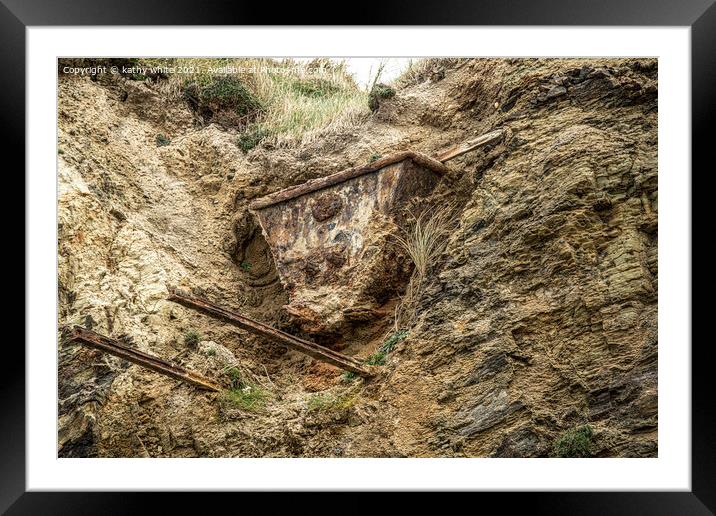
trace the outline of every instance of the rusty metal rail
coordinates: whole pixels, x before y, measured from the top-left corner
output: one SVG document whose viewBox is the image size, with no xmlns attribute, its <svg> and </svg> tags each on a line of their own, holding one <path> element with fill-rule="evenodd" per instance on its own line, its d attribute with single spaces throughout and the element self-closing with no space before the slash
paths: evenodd
<svg viewBox="0 0 716 516">
<path fill-rule="evenodd" d="M 362 376 L 370 376 L 371 372 L 356 359 L 317 344 L 297 337 L 219 306 L 205 299 L 190 295 L 173 288 L 169 288 L 170 293 L 168 300 L 182 305 L 187 308 L 193 309 L 224 321 L 250 332 L 291 348 L 317 359 L 331 364 Z"/>
<path fill-rule="evenodd" d="M 67 341 L 74 341 L 86 346 L 103 351 L 131 362 L 184 382 L 192 384 L 203 389 L 219 392 L 223 388 L 211 380 L 177 365 L 172 364 L 164 360 L 124 345 L 115 340 L 79 326 L 74 326 L 67 337 Z"/>
<path fill-rule="evenodd" d="M 441 151 L 433 158 L 442 163 L 444 163 L 452 159 L 485 145 L 493 143 L 499 140 L 504 135 L 504 130 L 498 129 L 462 144 L 457 145 Z"/>
</svg>

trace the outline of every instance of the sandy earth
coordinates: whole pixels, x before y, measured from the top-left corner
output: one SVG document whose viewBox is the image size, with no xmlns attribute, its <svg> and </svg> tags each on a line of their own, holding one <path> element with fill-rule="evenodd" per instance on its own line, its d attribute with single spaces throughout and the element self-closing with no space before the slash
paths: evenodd
<svg viewBox="0 0 716 516">
<path fill-rule="evenodd" d="M 657 456 L 657 93 L 655 60 L 469 60 L 447 70 L 436 69 L 429 80 L 399 90 L 360 128 L 293 148 L 256 148 L 245 155 L 236 145 L 236 133 L 214 125 L 203 126 L 184 102 L 167 102 L 154 85 L 121 79 L 110 82 L 63 76 L 59 89 L 59 324 L 81 324 L 208 375 L 221 376 L 226 367 L 237 366 L 269 392 L 266 406 L 258 411 L 237 410 L 214 395 L 87 349 L 68 344 L 59 346 L 59 456 L 231 457 L 236 456 L 550 456 L 554 441 L 565 431 L 588 422 L 595 431 L 591 450 L 595 456 Z M 435 190 L 431 203 L 454 202 L 459 212 L 448 248 L 432 269 L 417 322 L 372 380 L 341 381 L 341 371 L 165 301 L 168 284 L 192 289 L 245 314 L 289 331 L 298 331 L 281 308 L 289 302 L 261 233 L 247 208 L 249 202 L 268 193 L 367 162 L 371 156 L 411 148 L 428 154 L 497 128 L 507 131 L 503 141 L 450 162 L 451 173 Z M 375 351 L 390 330 L 390 316 L 350 329 L 328 345 L 362 358 Z M 184 345 L 188 331 L 199 332 L 202 343 L 194 349 Z M 160 133 L 171 143 L 157 145 Z"/>
</svg>

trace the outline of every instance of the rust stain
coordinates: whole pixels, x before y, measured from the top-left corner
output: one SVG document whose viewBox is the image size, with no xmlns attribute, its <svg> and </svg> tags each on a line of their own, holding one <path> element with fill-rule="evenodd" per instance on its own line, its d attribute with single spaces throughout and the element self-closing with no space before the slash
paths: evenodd
<svg viewBox="0 0 716 516">
<path fill-rule="evenodd" d="M 381 220 L 393 220 L 400 207 L 412 198 L 428 196 L 440 179 L 442 170 L 424 166 L 424 160 L 418 163 L 407 154 L 402 160 L 386 159 L 383 166 L 358 175 L 342 172 L 323 178 L 321 183 L 315 182 L 308 188 L 300 186 L 281 191 L 254 202 L 252 206 L 274 258 L 278 272 L 284 285 L 290 292 L 302 286 L 344 284 L 351 279 L 352 268 L 364 257 L 372 221 Z"/>
</svg>

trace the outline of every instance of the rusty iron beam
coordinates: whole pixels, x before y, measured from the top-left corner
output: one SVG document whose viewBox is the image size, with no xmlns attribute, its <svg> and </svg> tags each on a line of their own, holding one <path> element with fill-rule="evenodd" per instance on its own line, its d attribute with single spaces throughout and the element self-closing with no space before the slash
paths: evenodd
<svg viewBox="0 0 716 516">
<path fill-rule="evenodd" d="M 503 130 L 496 130 L 469 141 L 462 144 L 450 147 L 439 152 L 434 158 L 436 160 L 443 163 L 461 155 L 476 149 L 480 147 L 494 142 L 503 136 Z"/>
<path fill-rule="evenodd" d="M 221 386 L 213 381 L 198 374 L 154 356 L 126 346 L 115 340 L 79 326 L 74 326 L 69 333 L 66 340 L 75 342 L 110 354 L 165 375 L 196 386 L 200 388 L 218 392 L 222 390 Z"/>
<path fill-rule="evenodd" d="M 313 179 L 299 185 L 278 191 L 253 201 L 249 206 L 251 210 L 258 210 L 319 190 L 327 188 L 346 181 L 381 169 L 393 164 L 409 159 L 418 165 L 443 175 L 449 172 L 449 168 L 439 161 L 424 154 L 413 151 L 403 151 L 386 156 L 366 165 L 350 168 L 334 174 L 324 177 Z"/>
<path fill-rule="evenodd" d="M 169 295 L 168 300 L 219 319 L 245 330 L 308 355 L 314 358 L 331 364 L 362 376 L 371 376 L 371 371 L 354 358 L 292 335 L 219 306 L 203 298 L 190 295 L 175 288 L 169 288 Z"/>
</svg>

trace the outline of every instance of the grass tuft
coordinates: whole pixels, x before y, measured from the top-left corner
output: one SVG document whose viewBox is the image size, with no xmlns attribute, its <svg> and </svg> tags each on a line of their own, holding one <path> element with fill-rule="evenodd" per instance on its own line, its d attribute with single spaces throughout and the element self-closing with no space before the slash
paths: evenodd
<svg viewBox="0 0 716 516">
<path fill-rule="evenodd" d="M 158 88 L 170 99 L 184 96 L 205 121 L 217 122 L 241 131 L 236 144 L 246 152 L 259 145 L 286 147 L 314 141 L 327 135 L 343 132 L 360 126 L 370 114 L 367 104 L 368 93 L 358 87 L 347 70 L 345 63 L 321 58 L 306 62 L 288 59 L 252 58 L 179 58 L 151 64 L 170 64 L 184 73 L 173 73 L 159 83 Z"/>
<path fill-rule="evenodd" d="M 358 378 L 358 374 L 352 371 L 346 371 L 342 374 L 341 378 L 344 383 L 348 383 L 351 382 L 357 378 Z"/>
<path fill-rule="evenodd" d="M 223 393 L 223 400 L 226 404 L 248 411 L 256 411 L 264 407 L 269 396 L 268 391 L 262 387 L 245 379 L 238 368 L 232 367 L 226 371 L 230 384 L 230 388 Z"/>
<path fill-rule="evenodd" d="M 457 58 L 420 58 L 411 60 L 405 70 L 397 77 L 393 83 L 398 87 L 403 88 L 422 83 L 428 80 L 439 80 L 443 78 L 445 70 L 453 67 L 466 60 Z"/>
<path fill-rule="evenodd" d="M 351 408 L 357 402 L 357 393 L 349 391 L 335 395 L 327 394 L 317 394 L 310 397 L 307 403 L 307 407 L 309 411 L 343 411 Z"/>
<path fill-rule="evenodd" d="M 444 250 L 448 240 L 451 220 L 452 206 L 448 205 L 431 210 L 426 210 L 416 217 L 408 228 L 401 228 L 403 234 L 396 236 L 399 244 L 407 253 L 414 265 L 414 269 L 404 295 L 396 309 L 395 324 L 396 329 L 411 327 L 417 315 L 417 310 L 423 291 L 425 280 L 430 268 Z"/>
<path fill-rule="evenodd" d="M 593 435 L 593 431 L 590 425 L 584 425 L 564 432 L 554 443 L 553 450 L 555 456 L 564 458 L 591 457 L 591 439 Z"/>
<path fill-rule="evenodd" d="M 365 362 L 368 365 L 385 365 L 386 352 L 378 351 L 368 357 Z"/>
<path fill-rule="evenodd" d="M 394 97 L 396 93 L 395 89 L 385 84 L 379 83 L 373 86 L 369 94 L 368 103 L 369 108 L 373 112 L 377 111 L 379 107 L 382 100 L 385 99 Z"/>
<path fill-rule="evenodd" d="M 185 333 L 184 337 L 184 341 L 185 345 L 191 348 L 195 348 L 201 340 L 201 335 L 197 332 L 193 330 L 190 330 Z"/>
<path fill-rule="evenodd" d="M 385 354 L 391 353 L 394 349 L 396 345 L 406 337 L 408 333 L 406 330 L 399 330 L 386 339 L 379 349 L 379 351 Z"/>
</svg>

